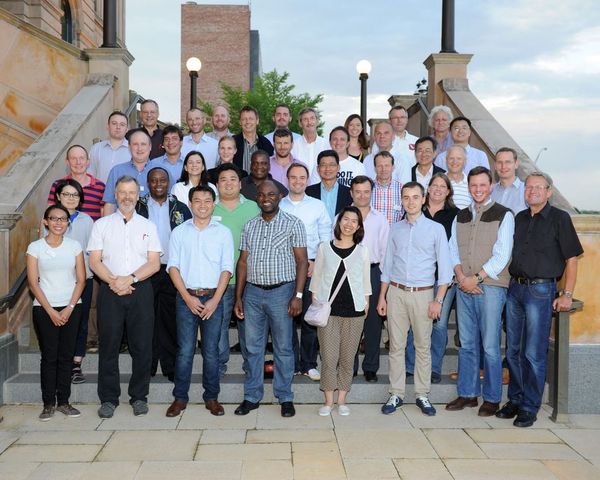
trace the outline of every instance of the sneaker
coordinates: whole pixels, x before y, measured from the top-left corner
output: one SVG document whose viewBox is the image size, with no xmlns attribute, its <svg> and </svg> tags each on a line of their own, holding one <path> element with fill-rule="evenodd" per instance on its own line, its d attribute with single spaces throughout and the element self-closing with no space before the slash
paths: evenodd
<svg viewBox="0 0 600 480">
<path fill-rule="evenodd" d="M 338 405 L 338 414 L 341 416 L 349 416 L 350 414 L 350 409 L 347 405 L 343 404 L 342 405 Z"/>
<path fill-rule="evenodd" d="M 304 375 L 309 377 L 312 381 L 319 381 L 321 378 L 320 372 L 317 369 L 313 368 L 311 369 L 310 369 L 306 372 L 304 372 Z"/>
<path fill-rule="evenodd" d="M 39 416 L 39 420 L 45 422 L 45 421 L 49 421 L 54 415 L 55 411 L 55 407 L 52 405 L 45 405 L 42 411 Z"/>
<path fill-rule="evenodd" d="M 320 416 L 327 416 L 331 415 L 332 409 L 333 411 L 333 406 L 325 405 L 323 405 L 323 406 L 319 408 L 318 412 Z"/>
<path fill-rule="evenodd" d="M 428 416 L 435 416 L 436 414 L 436 410 L 431 404 L 428 398 L 426 397 L 420 397 L 416 399 L 416 404 L 420 409 L 422 413 Z"/>
<path fill-rule="evenodd" d="M 91 341 L 87 343 L 86 347 L 86 351 L 89 353 L 97 353 L 98 351 L 98 343 L 94 341 Z"/>
<path fill-rule="evenodd" d="M 141 400 L 137 400 L 132 403 L 133 414 L 136 416 L 145 416 L 148 412 L 149 411 L 147 402 Z"/>
<path fill-rule="evenodd" d="M 101 418 L 107 419 L 108 418 L 112 418 L 115 410 L 117 406 L 109 402 L 103 402 L 98 410 L 98 416 Z"/>
<path fill-rule="evenodd" d="M 403 404 L 402 399 L 396 395 L 391 395 L 388 400 L 387 403 L 382 406 L 381 410 L 383 414 L 393 414 L 396 410 L 399 407 Z"/>
<path fill-rule="evenodd" d="M 74 363 L 73 365 L 71 378 L 71 382 L 74 384 L 78 384 L 85 383 L 86 380 L 82 372 L 81 366 L 80 362 L 79 364 Z"/>
<path fill-rule="evenodd" d="M 73 407 L 69 404 L 64 404 L 62 405 L 57 406 L 56 411 L 62 413 L 68 417 L 75 418 L 79 417 L 82 413 L 77 409 Z"/>
</svg>

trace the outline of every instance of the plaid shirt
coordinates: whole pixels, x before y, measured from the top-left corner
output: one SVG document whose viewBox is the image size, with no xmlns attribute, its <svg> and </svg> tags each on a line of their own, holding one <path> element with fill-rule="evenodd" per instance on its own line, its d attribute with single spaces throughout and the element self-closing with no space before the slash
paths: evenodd
<svg viewBox="0 0 600 480">
<path fill-rule="evenodd" d="M 281 210 L 268 223 L 259 215 L 248 221 L 244 227 L 240 244 L 240 249 L 248 252 L 247 282 L 265 286 L 295 281 L 296 277 L 296 265 L 293 247 L 307 247 L 307 239 L 305 227 L 300 219 Z"/>
<path fill-rule="evenodd" d="M 403 214 L 403 210 L 401 202 L 401 190 L 402 184 L 396 180 L 392 180 L 389 185 L 382 185 L 376 179 L 371 198 L 371 206 L 385 215 L 389 224 L 395 223 L 401 220 Z"/>
</svg>

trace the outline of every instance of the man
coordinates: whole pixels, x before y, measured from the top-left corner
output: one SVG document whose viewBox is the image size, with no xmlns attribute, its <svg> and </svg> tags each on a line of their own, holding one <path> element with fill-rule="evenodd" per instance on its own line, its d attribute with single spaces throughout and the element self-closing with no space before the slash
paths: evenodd
<svg viewBox="0 0 600 480">
<path fill-rule="evenodd" d="M 466 174 L 464 172 L 464 166 L 466 162 L 466 151 L 464 147 L 459 145 L 451 145 L 446 152 L 447 175 L 450 179 L 453 190 L 453 200 L 456 206 L 460 209 L 468 207 L 472 202 L 472 198 L 469 192 L 469 187 Z"/>
<path fill-rule="evenodd" d="M 164 154 L 164 149 L 162 145 L 162 129 L 158 126 L 159 110 L 158 104 L 155 100 L 147 99 L 140 104 L 140 115 L 142 123 L 141 129 L 147 133 L 151 139 L 151 150 L 149 158 L 152 159 L 160 156 Z M 137 129 L 134 129 L 129 131 L 126 137 L 129 141 L 130 137 L 130 134 Z"/>
<path fill-rule="evenodd" d="M 514 215 L 527 208 L 525 198 L 524 183 L 517 177 L 516 173 L 519 166 L 519 161 L 517 157 L 517 153 L 514 149 L 507 147 L 503 147 L 498 150 L 494 158 L 494 167 L 500 182 L 495 184 L 491 194 L 491 199 L 510 209 Z"/>
<path fill-rule="evenodd" d="M 281 416 L 294 417 L 293 393 L 291 387 L 294 374 L 294 360 L 292 343 L 293 331 L 293 317 L 301 313 L 303 290 L 308 268 L 305 229 L 300 219 L 280 210 L 280 192 L 272 181 L 266 180 L 258 188 L 257 203 L 262 213 L 249 221 L 244 228 L 240 244 L 240 253 L 236 273 L 236 300 L 234 308 L 237 317 L 245 321 L 247 364 L 244 387 L 244 400 L 235 411 L 235 415 L 246 415 L 252 410 L 258 408 L 264 392 L 263 377 L 264 355 L 269 328 L 273 339 L 275 371 L 273 381 L 273 391 L 281 406 Z"/>
<path fill-rule="evenodd" d="M 219 105 L 214 108 L 212 117 L 211 122 L 214 130 L 206 134 L 217 141 L 224 136 L 233 136 L 233 133 L 229 130 L 230 120 L 230 116 L 229 112 L 226 107 Z"/>
<path fill-rule="evenodd" d="M 486 168 L 490 168 L 490 163 L 488 157 L 484 152 L 469 145 L 469 141 L 471 134 L 471 122 L 467 117 L 460 116 L 453 119 L 450 124 L 450 128 L 453 144 L 462 146 L 466 152 L 466 162 L 464 168 L 464 173 L 468 174 L 470 170 L 477 166 L 482 166 Z M 446 158 L 447 152 L 442 152 L 435 158 L 435 164 L 439 167 L 447 171 Z"/>
<path fill-rule="evenodd" d="M 245 197 L 253 201 L 256 201 L 258 187 L 266 180 L 270 180 L 274 182 L 283 197 L 288 194 L 288 189 L 282 184 L 272 178 L 269 172 L 270 170 L 270 161 L 268 153 L 262 150 L 256 150 L 251 157 L 250 171 L 249 175 L 243 178 L 241 185 L 242 185 L 241 192 Z"/>
<path fill-rule="evenodd" d="M 394 164 L 395 160 L 393 156 L 390 152 L 384 150 L 377 153 L 374 157 L 374 163 L 376 174 L 371 201 L 371 206 L 378 211 L 384 214 L 389 225 L 397 222 L 401 219 L 403 214 L 401 198 L 401 190 L 402 184 L 393 178 Z"/>
<path fill-rule="evenodd" d="M 437 143 L 432 137 L 426 136 L 418 139 L 415 143 L 415 152 L 416 164 L 411 169 L 411 181 L 415 181 L 422 185 L 425 190 L 429 187 L 429 183 L 433 175 L 437 173 L 445 173 L 445 170 L 433 164 L 436 153 Z"/>
<path fill-rule="evenodd" d="M 272 178 L 282 184 L 287 188 L 288 186 L 287 172 L 289 167 L 296 161 L 292 154 L 293 140 L 291 131 L 287 129 L 276 129 L 274 135 L 274 143 L 275 153 L 270 159 L 270 169 L 269 171 Z"/>
<path fill-rule="evenodd" d="M 142 129 L 138 129 L 134 131 L 130 131 L 129 142 L 129 146 L 131 157 L 131 161 L 114 166 L 110 171 L 103 197 L 104 204 L 103 214 L 104 216 L 114 213 L 116 204 L 115 189 L 117 181 L 122 176 L 130 176 L 135 179 L 138 185 L 141 195 L 147 194 L 147 174 L 150 169 L 149 162 L 149 158 L 152 146 L 150 136 Z"/>
<path fill-rule="evenodd" d="M 100 219 L 94 224 L 88 245 L 90 268 L 102 280 L 97 303 L 99 339 L 98 393 L 101 405 L 98 411 L 99 418 L 111 418 L 120 400 L 119 350 L 124 329 L 126 329 L 130 353 L 132 358 L 132 369 L 128 392 L 134 415 L 146 415 L 148 411 L 147 398 L 151 374 L 153 326 L 154 322 L 153 295 L 150 277 L 160 269 L 161 246 L 155 224 L 135 213 L 135 206 L 139 197 L 139 186 L 134 177 L 122 176 L 117 180 L 115 192 L 118 211 Z"/>
<path fill-rule="evenodd" d="M 278 129 L 289 129 L 291 130 L 289 126 L 292 120 L 292 114 L 290 109 L 288 105 L 284 104 L 278 104 L 275 108 L 272 119 L 275 126 L 275 130 L 267 134 L 265 136 L 274 146 L 274 132 Z M 292 131 L 293 141 L 299 140 L 300 135 Z"/>
<path fill-rule="evenodd" d="M 178 182 L 183 168 L 183 164 L 182 143 L 183 135 L 180 129 L 172 124 L 164 128 L 162 133 L 163 137 L 163 146 L 166 152 L 163 156 L 150 160 L 148 167 L 151 169 L 157 167 L 165 168 L 169 175 L 169 183 L 171 186 Z"/>
<path fill-rule="evenodd" d="M 183 142 L 181 148 L 181 155 L 183 159 L 191 151 L 199 151 L 204 157 L 207 169 L 214 168 L 217 162 L 218 154 L 218 141 L 204 133 L 204 129 L 206 121 L 206 113 L 196 107 L 188 111 L 186 115 L 186 120 L 190 133 L 183 138 Z"/>
<path fill-rule="evenodd" d="M 548 202 L 553 193 L 551 177 L 543 173 L 535 172 L 527 176 L 525 183 L 525 195 L 529 208 L 520 212 L 515 219 L 514 247 L 509 272 L 511 276 L 506 306 L 507 348 L 507 358 L 510 374 L 508 401 L 495 415 L 500 418 L 510 419 L 516 416 L 513 424 L 518 427 L 530 427 L 537 419 L 537 413 L 541 405 L 546 375 L 546 356 L 548 349 L 552 311 L 562 312 L 570 310 L 577 274 L 577 258 L 583 251 L 571 219 L 567 213 L 552 206 Z M 556 279 L 563 277 L 564 287 L 556 298 Z"/>
<path fill-rule="evenodd" d="M 414 375 L 416 403 L 424 415 L 434 416 L 436 411 L 428 399 L 431 383 L 431 342 L 432 322 L 439 318 L 445 294 L 453 275 L 447 238 L 442 225 L 427 218 L 421 213 L 425 200 L 425 189 L 419 182 L 410 182 L 402 186 L 402 204 L 406 214 L 405 218 L 392 226 L 387 247 L 377 309 L 381 316 L 387 315 L 390 344 L 389 354 L 390 368 L 390 397 L 382 409 L 383 414 L 392 414 L 403 403 L 405 392 L 405 353 L 408 331 L 413 330 L 416 360 Z M 433 291 L 437 272 L 438 289 L 434 299 Z"/>
<path fill-rule="evenodd" d="M 186 205 L 169 194 L 170 188 L 168 172 L 161 167 L 154 167 L 149 171 L 147 180 L 149 193 L 138 200 L 136 207 L 136 213 L 148 219 L 155 225 L 163 251 L 160 261 L 160 270 L 151 277 L 151 281 L 154 298 L 154 320 L 153 350 L 151 376 L 156 375 L 159 359 L 164 376 L 173 382 L 177 349 L 177 327 L 174 321 L 175 315 L 175 302 L 176 290 L 166 270 L 169 258 L 169 243 L 172 230 L 191 217 L 189 210 Z"/>
<path fill-rule="evenodd" d="M 342 126 L 338 126 L 333 129 L 329 136 L 330 147 L 336 152 L 339 158 L 339 170 L 337 174 L 337 181 L 342 185 L 349 188 L 351 180 L 356 176 L 361 175 L 365 175 L 365 169 L 362 163 L 348 154 L 348 148 L 350 141 L 350 136 L 348 130 Z"/>
<path fill-rule="evenodd" d="M 169 274 L 178 293 L 177 298 L 176 316 L 178 345 L 173 394 L 174 400 L 167 410 L 166 417 L 176 417 L 187 407 L 198 328 L 200 327 L 202 340 L 201 349 L 203 360 L 202 374 L 203 398 L 206 407 L 212 415 L 219 416 L 224 415 L 224 409 L 218 401 L 220 391 L 219 360 L 218 347 L 221 329 L 222 309 L 222 298 L 233 271 L 233 240 L 230 230 L 211 218 L 216 198 L 214 191 L 208 186 L 200 185 L 191 189 L 189 193 L 189 207 L 194 218 L 185 222 L 173 231 L 169 248 L 170 256 L 168 267 Z"/>
<path fill-rule="evenodd" d="M 241 109 L 239 117 L 240 125 L 242 132 L 233 136 L 236 142 L 236 153 L 233 160 L 234 164 L 244 171 L 249 171 L 250 167 L 250 160 L 253 153 L 258 150 L 263 150 L 267 152 L 269 156 L 273 155 L 273 145 L 264 136 L 257 134 L 257 128 L 259 124 L 259 115 L 257 110 L 253 107 L 246 105 Z"/>
<path fill-rule="evenodd" d="M 381 121 L 374 127 L 374 134 L 375 142 L 373 146 L 376 151 L 389 151 L 394 157 L 395 161 L 394 178 L 402 184 L 409 182 L 411 177 L 411 167 L 415 164 L 414 153 L 410 158 L 406 155 L 400 155 L 393 147 L 393 143 L 394 135 L 392 125 L 387 121 Z M 374 164 L 374 157 L 376 153 L 371 152 L 364 160 L 363 163 L 365 167 L 366 175 L 373 180 L 376 175 Z"/>
<path fill-rule="evenodd" d="M 330 147 L 327 141 L 322 137 L 318 136 L 317 130 L 319 123 L 319 117 L 317 112 L 314 108 L 306 107 L 299 111 L 299 123 L 302 130 L 302 134 L 298 140 L 294 142 L 292 153 L 295 159 L 304 163 L 308 168 L 310 173 L 309 178 L 312 184 L 319 182 L 313 176 L 316 169 L 317 157 L 320 152 Z"/>
<path fill-rule="evenodd" d="M 323 150 L 317 157 L 317 171 L 321 179 L 321 182 L 311 185 L 306 188 L 306 194 L 312 197 L 323 201 L 332 222 L 334 221 L 335 217 L 343 207 L 350 205 L 352 202 L 352 198 L 350 194 L 350 189 L 339 182 L 337 177 L 340 167 L 338 153 L 334 150 Z"/>
<path fill-rule="evenodd" d="M 249 200 L 241 194 L 241 173 L 235 165 L 229 164 L 222 164 L 217 170 L 217 187 L 220 194 L 213 213 L 213 219 L 228 227 L 232 234 L 234 245 L 234 265 L 239 257 L 239 249 L 242 232 L 245 224 L 260 213 L 258 206 L 255 201 Z M 222 298 L 221 338 L 219 344 L 219 354 L 220 374 L 223 375 L 226 371 L 230 353 L 229 336 L 229 327 L 232 316 L 235 290 L 235 275 L 232 275 L 226 290 Z M 244 362 L 244 373 L 247 369 L 246 362 L 245 332 L 243 320 L 237 322 L 240 348 Z"/>
<path fill-rule="evenodd" d="M 84 198 L 79 207 L 82 212 L 86 213 L 95 221 L 101 217 L 104 204 L 103 197 L 106 187 L 104 183 L 87 172 L 89 165 L 89 159 L 87 150 L 82 145 L 72 145 L 67 150 L 65 159 L 67 167 L 68 173 L 63 179 L 72 179 L 77 181 L 82 187 L 84 194 Z M 58 180 L 52 183 L 48 197 L 48 205 L 55 204 L 55 192 Z"/>
<path fill-rule="evenodd" d="M 128 146 L 128 142 L 124 135 L 127 133 L 128 119 L 126 115 L 119 111 L 114 111 L 109 115 L 107 128 L 109 137 L 108 139 L 94 144 L 90 150 L 90 165 L 87 171 L 102 182 L 106 183 L 110 171 L 115 165 L 124 163 L 130 160 L 130 154 Z"/>
<path fill-rule="evenodd" d="M 297 217 L 303 222 L 306 231 L 308 262 L 307 280 L 304 285 L 302 314 L 299 319 L 301 326 L 301 340 L 299 346 L 297 336 L 294 329 L 294 336 L 293 340 L 295 359 L 295 372 L 301 373 L 314 381 L 320 380 L 320 374 L 317 368 L 318 341 L 316 327 L 309 325 L 304 321 L 303 316 L 311 303 L 311 296 L 309 290 L 310 281 L 319 244 L 330 241 L 332 236 L 332 221 L 323 202 L 306 194 L 306 190 L 308 183 L 308 168 L 303 164 L 298 163 L 289 167 L 287 174 L 289 189 L 289 194 L 281 200 L 280 206 L 281 210 Z"/>
<path fill-rule="evenodd" d="M 370 274 L 372 293 L 372 298 L 378 298 L 381 285 L 381 268 L 385 255 L 390 227 L 386 218 L 382 213 L 371 207 L 371 198 L 373 186 L 373 182 L 368 176 L 358 176 L 351 181 L 351 194 L 354 204 L 361 212 L 363 220 L 365 235 L 362 243 L 368 248 L 371 263 Z M 376 301 L 369 302 L 369 307 L 365 321 L 363 333 L 364 337 L 364 358 L 362 364 L 362 369 L 367 382 L 377 382 L 378 378 L 376 374 L 379 368 L 380 346 L 382 325 L 383 319 L 377 312 Z M 355 359 L 355 370 L 359 367 Z"/>
<path fill-rule="evenodd" d="M 409 133 L 406 129 L 408 122 L 408 113 L 405 107 L 397 105 L 392 107 L 388 113 L 388 118 L 393 130 L 394 135 L 393 142 L 393 148 L 394 154 L 398 156 L 398 160 L 403 160 L 408 163 L 414 162 L 414 156 L 415 144 L 417 137 Z M 377 153 L 378 151 L 377 145 L 375 144 L 372 149 L 372 153 Z"/>
<path fill-rule="evenodd" d="M 508 266 L 513 245 L 514 217 L 509 209 L 491 200 L 492 179 L 490 171 L 484 167 L 475 167 L 468 174 L 469 189 L 473 200 L 473 204 L 459 212 L 453 223 L 450 244 L 451 256 L 458 286 L 457 295 L 457 317 L 460 341 L 457 389 L 459 397 L 446 405 L 446 410 L 461 410 L 467 407 L 477 407 L 480 393 L 480 338 L 484 357 L 483 403 L 479 409 L 478 416 L 492 416 L 497 412 L 502 393 L 502 360 L 500 352 L 501 317 L 509 281 Z"/>
</svg>

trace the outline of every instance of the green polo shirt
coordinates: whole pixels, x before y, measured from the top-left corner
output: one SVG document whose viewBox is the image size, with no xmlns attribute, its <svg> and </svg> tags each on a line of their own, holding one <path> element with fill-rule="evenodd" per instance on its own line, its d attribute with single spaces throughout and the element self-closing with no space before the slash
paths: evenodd
<svg viewBox="0 0 600 480">
<path fill-rule="evenodd" d="M 240 254 L 239 249 L 242 231 L 246 223 L 260 213 L 257 203 L 244 197 L 240 193 L 240 201 L 234 209 L 230 211 L 226 209 L 218 200 L 213 211 L 213 218 L 227 227 L 231 230 L 234 242 L 234 262 L 236 265 Z M 235 284 L 235 271 L 230 280 L 230 284 Z"/>
</svg>

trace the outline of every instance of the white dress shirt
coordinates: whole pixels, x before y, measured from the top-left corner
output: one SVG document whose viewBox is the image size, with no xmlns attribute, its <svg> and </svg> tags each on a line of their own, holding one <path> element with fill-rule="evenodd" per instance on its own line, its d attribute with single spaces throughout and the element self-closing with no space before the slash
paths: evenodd
<svg viewBox="0 0 600 480">
<path fill-rule="evenodd" d="M 465 148 L 467 155 L 463 172 L 467 175 L 475 166 L 483 166 L 489 169 L 490 167 L 490 163 L 488 158 L 484 151 L 480 150 L 469 145 L 468 144 Z M 447 152 L 441 152 L 436 158 L 434 162 L 437 166 L 447 171 L 448 169 L 446 159 Z"/>
<path fill-rule="evenodd" d="M 322 137 L 317 136 L 315 141 L 309 144 L 303 135 L 298 140 L 294 139 L 292 151 L 292 155 L 295 159 L 304 163 L 309 169 L 309 185 L 317 183 L 321 180 L 320 179 L 316 171 L 317 159 L 318 154 L 324 150 L 330 149 L 329 142 Z"/>
<path fill-rule="evenodd" d="M 392 178 L 402 184 L 408 183 L 411 179 L 411 169 L 415 164 L 416 162 L 413 151 L 412 156 L 401 152 L 393 148 L 390 152 L 394 158 L 394 168 Z M 376 173 L 374 163 L 374 158 L 375 154 L 371 152 L 363 161 L 367 176 L 375 181 Z"/>
</svg>

